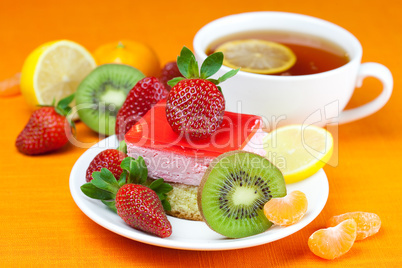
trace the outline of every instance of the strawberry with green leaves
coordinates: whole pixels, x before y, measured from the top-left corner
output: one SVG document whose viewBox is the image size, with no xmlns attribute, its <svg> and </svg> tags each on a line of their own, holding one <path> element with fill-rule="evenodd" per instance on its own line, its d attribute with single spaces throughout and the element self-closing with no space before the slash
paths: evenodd
<svg viewBox="0 0 402 268">
<path fill-rule="evenodd" d="M 223 52 L 218 52 L 214 53 L 207 57 L 203 63 L 199 72 L 198 64 L 193 53 L 188 48 L 184 47 L 177 59 L 177 63 L 179 71 L 185 77 L 177 77 L 167 83 L 172 87 L 167 98 L 166 109 L 166 114 L 167 120 L 174 131 L 179 134 L 196 139 L 204 139 L 210 137 L 214 132 L 218 130 L 222 122 L 225 108 L 225 101 L 219 84 L 235 75 L 239 69 L 230 71 L 217 79 L 208 78 L 213 75 L 221 68 L 223 61 Z"/>
<path fill-rule="evenodd" d="M 172 231 L 172 227 L 166 215 L 164 210 L 170 210 L 170 203 L 166 200 L 168 191 L 172 190 L 172 186 L 166 183 L 161 179 L 153 181 L 149 186 L 145 186 L 148 175 L 148 171 L 144 159 L 140 157 L 136 159 L 127 156 L 121 163 L 122 173 L 118 181 L 116 180 L 112 172 L 105 168 L 92 174 L 93 179 L 89 182 L 81 186 L 82 192 L 89 197 L 100 200 L 111 209 L 117 213 L 129 226 L 158 236 L 163 238 L 171 235 Z"/>
<path fill-rule="evenodd" d="M 19 152 L 28 155 L 36 155 L 48 153 L 59 149 L 68 143 L 68 138 L 71 134 L 74 127 L 74 123 L 65 118 L 71 110 L 70 104 L 74 98 L 74 94 L 73 94 L 59 101 L 56 106 L 54 104 L 50 105 L 43 105 L 38 109 L 33 112 L 28 122 L 17 138 L 15 144 Z"/>
</svg>

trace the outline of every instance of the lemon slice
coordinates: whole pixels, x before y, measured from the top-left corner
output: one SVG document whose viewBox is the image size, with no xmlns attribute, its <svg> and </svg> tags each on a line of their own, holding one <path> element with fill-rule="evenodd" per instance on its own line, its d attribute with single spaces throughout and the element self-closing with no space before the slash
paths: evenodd
<svg viewBox="0 0 402 268">
<path fill-rule="evenodd" d="M 234 69 L 241 68 L 242 71 L 263 74 L 273 74 L 285 71 L 292 67 L 296 61 L 296 57 L 292 50 L 281 44 L 264 40 L 249 39 L 245 40 L 228 41 L 217 48 L 216 51 L 221 51 L 224 55 L 224 59 L 223 64 Z"/>
<path fill-rule="evenodd" d="M 291 125 L 276 129 L 268 134 L 263 140 L 264 148 L 267 153 L 266 157 L 281 170 L 284 176 L 286 183 L 293 183 L 307 178 L 314 174 L 326 164 L 330 160 L 333 150 L 333 138 L 330 132 L 322 128 L 310 125 Z"/>
<path fill-rule="evenodd" d="M 57 101 L 75 92 L 79 84 L 83 79 L 87 75 L 96 67 L 95 61 L 90 53 L 82 46 L 74 42 L 66 40 L 60 40 L 46 43 L 34 50 L 27 58 L 24 63 L 21 74 L 21 91 L 29 105 L 36 106 L 39 104 L 52 104 L 53 100 Z"/>
</svg>

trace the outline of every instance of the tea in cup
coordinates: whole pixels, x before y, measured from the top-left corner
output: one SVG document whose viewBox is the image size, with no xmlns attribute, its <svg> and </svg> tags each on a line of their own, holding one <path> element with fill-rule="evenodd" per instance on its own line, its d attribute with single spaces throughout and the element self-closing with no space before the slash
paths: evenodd
<svg viewBox="0 0 402 268">
<path fill-rule="evenodd" d="M 346 123 L 365 117 L 381 109 L 387 102 L 391 96 L 393 85 L 392 73 L 384 66 L 378 63 L 361 63 L 362 53 L 362 47 L 358 40 L 349 32 L 333 23 L 305 15 L 281 12 L 250 12 L 224 17 L 211 22 L 199 30 L 194 38 L 193 45 L 196 58 L 201 62 L 223 44 L 237 40 L 265 40 L 283 44 L 293 52 L 296 58 L 294 65 L 285 71 L 274 74 L 265 74 L 248 72 L 240 70 L 234 77 L 222 84 L 222 88 L 226 103 L 226 110 L 249 114 L 254 114 L 263 117 L 267 128 L 274 128 L 280 125 L 291 124 L 314 124 L 320 126 L 333 122 Z M 360 87 L 364 78 L 370 76 L 381 80 L 383 87 L 383 91 L 377 98 L 370 102 L 354 109 L 344 110 L 354 91 L 355 87 Z M 216 75 L 218 77 L 231 69 L 224 65 Z"/>
</svg>

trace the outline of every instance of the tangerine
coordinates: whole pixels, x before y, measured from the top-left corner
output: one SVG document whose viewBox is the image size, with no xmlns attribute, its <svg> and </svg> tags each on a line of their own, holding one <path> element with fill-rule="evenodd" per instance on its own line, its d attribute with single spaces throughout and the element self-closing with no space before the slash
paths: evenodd
<svg viewBox="0 0 402 268">
<path fill-rule="evenodd" d="M 381 226 L 381 220 L 379 216 L 375 213 L 363 212 L 357 211 L 359 212 L 350 212 L 336 216 L 331 217 L 327 223 L 327 227 L 332 227 L 347 219 L 354 219 L 357 224 L 357 233 L 356 240 L 362 240 L 377 233 Z"/>
<path fill-rule="evenodd" d="M 273 198 L 267 202 L 264 206 L 264 213 L 268 220 L 277 225 L 284 226 L 291 225 L 300 221 L 306 212 L 308 207 L 308 202 L 306 196 L 303 192 L 296 190 L 281 198 Z"/>
<path fill-rule="evenodd" d="M 357 226 L 356 222 L 352 219 L 348 219 L 343 221 L 336 226 L 318 230 L 310 236 L 308 241 L 308 245 L 311 251 L 316 255 L 322 258 L 330 260 L 334 259 L 343 255 L 349 251 L 353 245 L 355 241 L 357 232 Z"/>
<path fill-rule="evenodd" d="M 161 69 L 159 59 L 157 55 L 151 47 L 143 43 L 134 41 L 123 40 L 116 42 L 108 43 L 100 46 L 94 51 L 93 55 L 98 65 L 110 63 L 126 64 L 134 67 L 138 69 L 146 76 L 153 76 L 158 77 Z"/>
</svg>

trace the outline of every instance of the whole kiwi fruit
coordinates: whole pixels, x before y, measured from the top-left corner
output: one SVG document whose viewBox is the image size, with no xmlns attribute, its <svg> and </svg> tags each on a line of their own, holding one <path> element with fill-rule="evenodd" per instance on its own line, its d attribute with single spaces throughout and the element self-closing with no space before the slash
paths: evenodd
<svg viewBox="0 0 402 268">
<path fill-rule="evenodd" d="M 272 224 L 265 216 L 263 210 L 263 205 L 272 198 L 278 197 L 282 197 L 286 195 L 286 185 L 281 171 L 267 159 L 259 155 L 244 151 L 239 150 L 227 152 L 219 156 L 212 161 L 203 177 L 198 190 L 198 198 L 197 202 L 202 217 L 211 229 L 227 237 L 234 238 L 238 238 L 245 237 L 261 233 L 267 230 Z"/>
<path fill-rule="evenodd" d="M 129 92 L 139 80 L 145 77 L 139 70 L 131 66 L 122 64 L 105 64 L 97 67 L 87 76 L 83 80 L 78 87 L 76 93 L 76 106 L 80 119 L 89 127 L 93 130 L 101 134 L 107 135 L 111 135 L 115 133 L 115 122 L 118 111 L 122 106 Z"/>
</svg>

